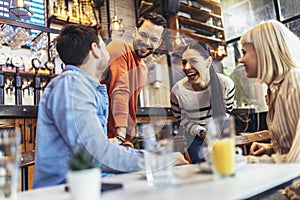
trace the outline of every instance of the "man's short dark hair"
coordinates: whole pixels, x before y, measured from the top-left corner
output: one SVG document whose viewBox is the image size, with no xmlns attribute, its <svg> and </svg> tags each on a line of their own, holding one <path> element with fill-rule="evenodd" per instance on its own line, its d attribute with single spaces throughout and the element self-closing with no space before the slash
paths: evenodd
<svg viewBox="0 0 300 200">
<path fill-rule="evenodd" d="M 139 18 L 137 26 L 137 28 L 141 27 L 145 20 L 149 20 L 152 23 L 156 25 L 163 26 L 164 30 L 162 36 L 162 38 L 165 34 L 167 30 L 167 22 L 165 18 L 161 15 L 154 12 L 150 12 L 143 15 L 143 16 Z"/>
<path fill-rule="evenodd" d="M 69 24 L 64 27 L 61 31 L 60 35 L 56 38 L 56 48 L 61 59 L 65 64 L 69 64 L 77 66 L 81 65 L 86 57 L 88 56 L 91 46 L 91 44 L 95 42 L 98 46 L 99 42 L 99 38 L 98 35 L 96 31 L 90 27 L 84 26 L 77 24 Z"/>
</svg>

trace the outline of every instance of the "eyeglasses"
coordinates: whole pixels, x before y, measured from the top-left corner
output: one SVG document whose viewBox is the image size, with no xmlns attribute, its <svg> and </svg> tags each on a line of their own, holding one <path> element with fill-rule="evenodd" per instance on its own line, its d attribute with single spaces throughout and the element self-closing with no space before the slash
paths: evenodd
<svg viewBox="0 0 300 200">
<path fill-rule="evenodd" d="M 150 39 L 150 42 L 154 45 L 158 45 L 160 41 L 161 40 L 155 37 L 150 37 L 146 32 L 140 31 L 138 28 L 137 31 L 141 37 L 142 38 L 146 40 Z"/>
</svg>

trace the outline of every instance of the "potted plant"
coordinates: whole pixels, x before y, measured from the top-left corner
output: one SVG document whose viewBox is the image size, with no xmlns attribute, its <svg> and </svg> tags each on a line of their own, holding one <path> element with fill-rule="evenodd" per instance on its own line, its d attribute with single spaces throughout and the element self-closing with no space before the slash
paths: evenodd
<svg viewBox="0 0 300 200">
<path fill-rule="evenodd" d="M 73 200 L 83 200 L 87 199 L 92 200 L 100 200 L 101 182 L 101 171 L 99 167 L 95 166 L 92 155 L 84 148 L 76 149 L 72 154 L 71 158 L 68 163 L 69 170 L 67 174 L 67 180 Z"/>
</svg>

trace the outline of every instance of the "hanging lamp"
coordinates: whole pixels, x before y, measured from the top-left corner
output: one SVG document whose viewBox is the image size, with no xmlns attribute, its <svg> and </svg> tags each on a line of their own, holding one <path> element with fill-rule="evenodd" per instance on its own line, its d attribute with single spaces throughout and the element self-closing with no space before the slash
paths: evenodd
<svg viewBox="0 0 300 200">
<path fill-rule="evenodd" d="M 111 25 L 110 26 L 111 32 L 122 32 L 120 33 L 124 32 L 124 27 L 122 22 L 123 20 L 119 18 L 118 17 L 116 13 L 116 11 L 115 0 L 114 1 L 114 15 L 111 21 Z"/>
<path fill-rule="evenodd" d="M 25 0 L 10 0 L 8 11 L 9 9 L 9 13 L 10 12 L 19 18 L 23 16 L 29 16 L 33 15 L 33 14 L 27 6 L 25 6 Z"/>
</svg>

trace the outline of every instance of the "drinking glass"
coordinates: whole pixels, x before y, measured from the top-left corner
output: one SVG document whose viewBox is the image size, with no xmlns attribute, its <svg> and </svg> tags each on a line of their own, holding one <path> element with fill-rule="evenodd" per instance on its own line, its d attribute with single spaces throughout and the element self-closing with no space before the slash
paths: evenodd
<svg viewBox="0 0 300 200">
<path fill-rule="evenodd" d="M 212 117 L 208 122 L 207 128 L 208 134 L 207 133 L 208 144 L 208 148 L 210 152 L 212 168 L 213 173 L 215 178 L 233 176 L 235 173 L 235 133 L 234 118 L 231 116 L 219 116 L 217 117 Z"/>
<path fill-rule="evenodd" d="M 146 151 L 144 155 L 145 163 L 146 176 L 147 180 L 149 186 L 155 186 L 159 187 L 163 186 L 167 186 L 175 184 L 175 178 L 173 164 L 173 135 L 172 122 L 165 121 L 161 123 L 154 123 L 142 124 L 140 128 L 141 133 L 143 138 L 143 145 Z"/>
<path fill-rule="evenodd" d="M 19 172 L 20 150 L 20 133 L 12 128 L 0 128 L 0 199 L 9 200 L 13 200 L 17 199 L 19 188 Z"/>
</svg>

